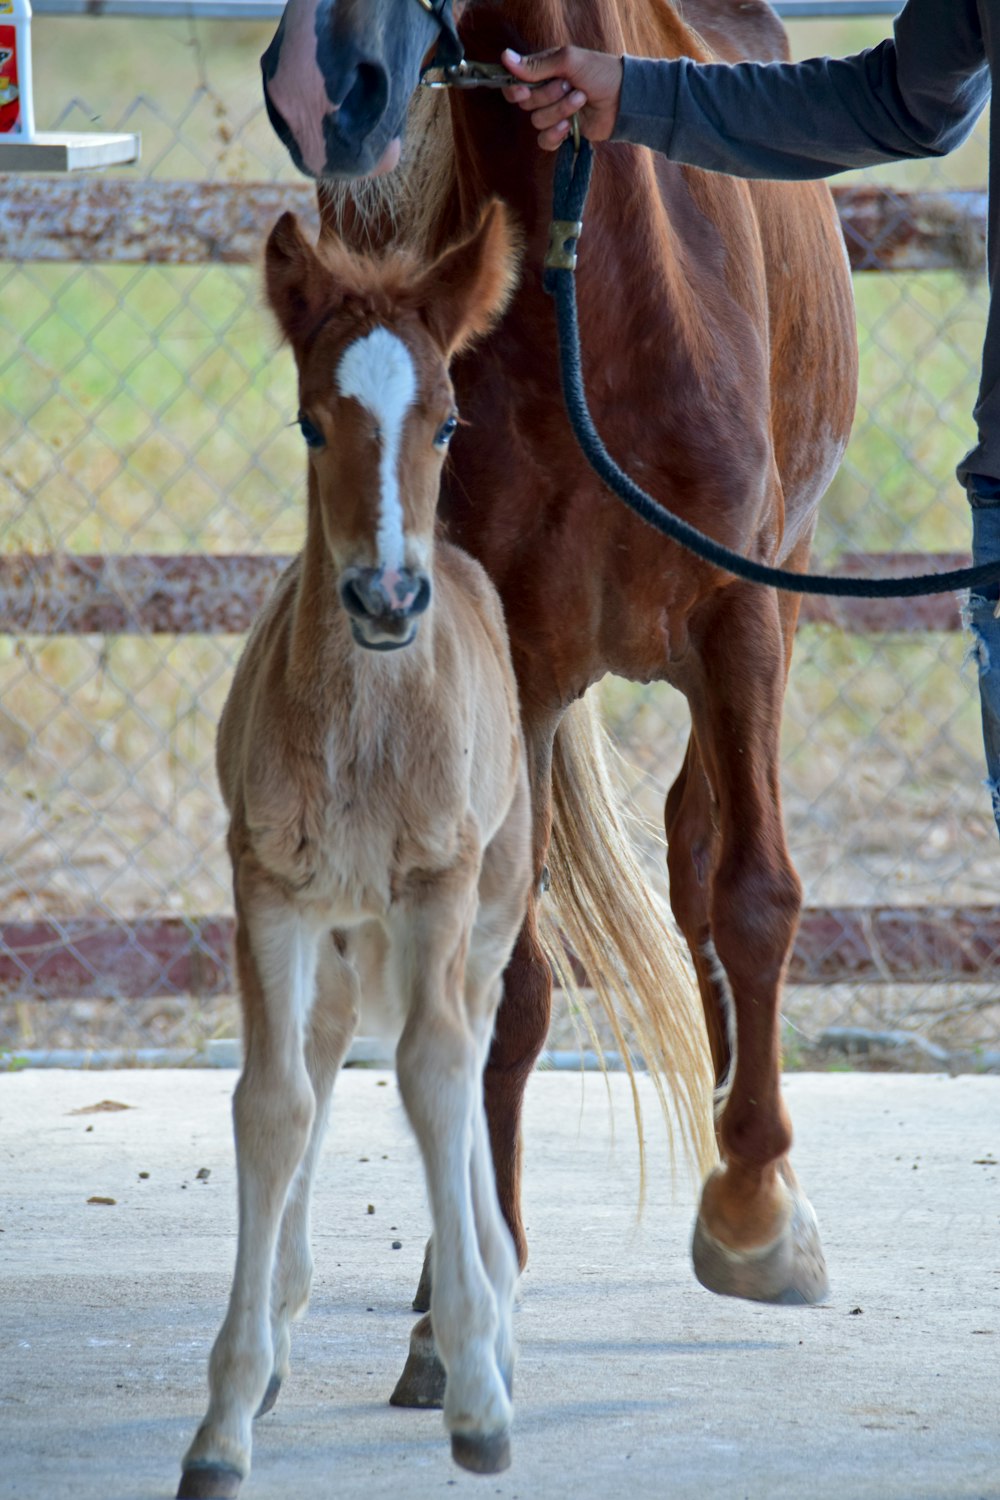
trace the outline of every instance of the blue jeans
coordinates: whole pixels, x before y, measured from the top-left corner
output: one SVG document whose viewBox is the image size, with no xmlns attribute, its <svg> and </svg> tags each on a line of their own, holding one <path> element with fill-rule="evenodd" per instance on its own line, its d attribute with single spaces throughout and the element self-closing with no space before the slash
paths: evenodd
<svg viewBox="0 0 1000 1500">
<path fill-rule="evenodd" d="M 988 775 L 986 785 L 991 795 L 994 816 L 1000 833 L 1000 619 L 996 616 L 1000 601 L 1000 579 L 969 597 L 969 622 L 974 638 L 978 668 L 985 752 Z M 1000 560 L 1000 481 L 986 476 L 969 475 L 967 484 L 973 527 L 973 562 L 977 565 Z"/>
</svg>

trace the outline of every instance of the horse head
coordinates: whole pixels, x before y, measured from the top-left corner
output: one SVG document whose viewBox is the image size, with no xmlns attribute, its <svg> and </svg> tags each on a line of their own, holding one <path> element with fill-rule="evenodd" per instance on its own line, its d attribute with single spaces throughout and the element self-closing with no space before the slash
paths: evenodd
<svg viewBox="0 0 1000 1500">
<path fill-rule="evenodd" d="M 328 178 L 375 175 L 392 169 L 398 163 L 407 107 L 425 61 L 437 45 L 445 61 L 457 61 L 461 55 L 450 0 L 288 0 L 277 32 L 262 58 L 265 103 L 271 122 L 299 170 L 310 176 Z"/>
<path fill-rule="evenodd" d="M 474 231 L 427 266 L 401 255 L 379 258 L 355 256 L 333 237 L 313 248 L 293 214 L 284 214 L 269 236 L 265 258 L 266 296 L 296 359 L 299 381 L 299 423 L 309 454 L 310 540 L 325 546 L 355 641 L 366 649 L 393 650 L 413 642 L 421 616 L 431 604 L 433 547 L 441 468 L 458 419 L 448 367 L 453 356 L 491 327 L 508 300 L 516 276 L 512 234 L 503 205 L 493 200 Z"/>
</svg>

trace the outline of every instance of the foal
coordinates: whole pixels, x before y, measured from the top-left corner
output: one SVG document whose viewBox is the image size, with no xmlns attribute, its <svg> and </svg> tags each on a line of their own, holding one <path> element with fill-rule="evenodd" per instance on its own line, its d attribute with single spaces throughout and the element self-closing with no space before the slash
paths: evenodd
<svg viewBox="0 0 1000 1500">
<path fill-rule="evenodd" d="M 183 1461 L 179 1497 L 232 1497 L 249 1470 L 253 1413 L 271 1406 L 289 1366 L 290 1323 L 304 1312 L 310 1288 L 309 1199 L 333 1082 L 363 1007 L 366 1019 L 395 1029 L 400 1091 L 424 1159 L 433 1218 L 433 1338 L 447 1374 L 443 1412 L 457 1462 L 490 1473 L 509 1462 L 512 1307 L 518 1264 L 497 1200 L 482 1101 L 482 1076 L 505 966 L 526 911 L 531 875 L 529 796 L 515 685 L 499 598 L 479 564 L 434 533 L 440 470 L 457 418 L 447 366 L 454 353 L 493 324 L 511 290 L 513 255 L 506 215 L 494 201 L 470 237 L 422 268 L 404 260 L 362 261 L 328 240 L 317 254 L 289 213 L 276 224 L 266 249 L 266 295 L 299 366 L 300 427 L 309 451 L 307 540 L 254 627 L 224 710 L 218 736 L 218 771 L 231 818 L 228 845 L 234 873 L 237 962 L 244 1022 L 245 1064 L 233 1098 L 239 1191 L 239 1242 L 229 1307 L 209 1360 L 209 1409 Z"/>
</svg>

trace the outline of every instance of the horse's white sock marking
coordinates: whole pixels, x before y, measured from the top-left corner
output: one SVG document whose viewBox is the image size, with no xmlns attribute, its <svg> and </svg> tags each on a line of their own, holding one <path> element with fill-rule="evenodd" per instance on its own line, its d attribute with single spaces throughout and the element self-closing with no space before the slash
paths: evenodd
<svg viewBox="0 0 1000 1500">
<path fill-rule="evenodd" d="M 342 396 L 355 398 L 374 418 L 381 430 L 380 476 L 381 489 L 377 538 L 378 564 L 389 572 L 398 572 L 404 564 L 404 520 L 398 480 L 399 449 L 406 416 L 416 396 L 417 384 L 412 358 L 404 343 L 394 334 L 381 326 L 344 350 L 336 374 L 337 389 Z"/>
</svg>

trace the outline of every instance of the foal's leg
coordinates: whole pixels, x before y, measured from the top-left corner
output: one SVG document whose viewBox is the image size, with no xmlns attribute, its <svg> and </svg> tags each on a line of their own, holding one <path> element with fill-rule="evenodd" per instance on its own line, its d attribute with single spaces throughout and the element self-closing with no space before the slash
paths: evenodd
<svg viewBox="0 0 1000 1500">
<path fill-rule="evenodd" d="M 543 881 L 552 823 L 552 748 L 558 717 L 553 716 L 525 721 L 524 728 L 530 786 L 532 887 L 525 917 L 503 977 L 503 997 L 496 1018 L 495 1030 L 484 1075 L 485 1106 L 499 1201 L 514 1242 L 520 1268 L 527 1264 L 528 1250 L 521 1209 L 522 1148 L 521 1125 L 524 1091 L 548 1035 L 552 1006 L 552 973 L 538 934 L 536 904 Z"/>
<path fill-rule="evenodd" d="M 313 1268 L 310 1240 L 310 1208 L 313 1180 L 327 1124 L 334 1081 L 356 1028 L 359 1011 L 359 988 L 355 969 L 339 954 L 330 935 L 321 938 L 314 1007 L 310 1019 L 305 1058 L 316 1101 L 315 1114 L 309 1144 L 292 1185 L 282 1219 L 272 1294 L 272 1339 L 274 1351 L 273 1371 L 258 1416 L 271 1410 L 289 1370 L 292 1323 L 301 1318 L 308 1304 Z"/>
<path fill-rule="evenodd" d="M 245 1061 L 233 1102 L 239 1193 L 239 1233 L 236 1263 L 228 1310 L 209 1359 L 209 1408 L 184 1459 L 178 1496 L 183 1500 L 231 1500 L 250 1467 L 252 1417 L 263 1399 L 274 1365 L 269 1310 L 277 1234 L 289 1187 L 307 1147 L 314 1116 L 314 1095 L 303 1057 L 303 1039 L 313 999 L 320 932 L 267 886 L 259 872 L 241 867 L 237 875 L 236 956 L 244 1018 Z"/>
<path fill-rule="evenodd" d="M 397 1049 L 397 1068 L 402 1098 L 419 1143 L 425 1167 L 434 1225 L 431 1312 L 435 1343 L 447 1373 L 443 1410 L 455 1460 L 479 1472 L 496 1472 L 509 1464 L 510 1402 L 496 1356 L 500 1320 L 495 1295 L 481 1257 L 474 1211 L 471 1178 L 482 1053 L 464 1010 L 463 975 L 474 909 L 477 854 L 470 836 L 461 867 L 437 879 L 406 914 L 405 925 L 394 923 L 392 963 L 408 1003 L 408 1017 Z"/>
<path fill-rule="evenodd" d="M 710 890 L 710 924 L 716 952 L 730 983 L 734 1010 L 735 1056 L 731 1085 L 718 1122 L 722 1163 L 705 1183 L 693 1240 L 695 1274 L 711 1290 L 765 1301 L 814 1302 L 826 1294 L 826 1272 L 813 1210 L 797 1185 L 787 1158 L 793 1135 L 781 1095 L 779 1013 L 782 977 L 798 920 L 802 891 L 787 851 L 782 820 L 779 777 L 779 734 L 786 659 L 780 610 L 773 594 L 740 583 L 726 589 L 702 637 L 700 672 L 689 688 L 695 733 L 718 810 L 720 843 Z"/>
<path fill-rule="evenodd" d="M 500 1207 L 483 1099 L 480 1089 L 477 1095 L 473 1115 L 473 1137 L 471 1163 L 471 1188 L 478 1240 L 481 1258 L 496 1299 L 498 1318 L 495 1352 L 498 1366 L 508 1393 L 512 1393 L 514 1358 L 513 1312 L 519 1267 L 512 1237 Z M 478 1051 L 477 1078 L 481 1077 L 489 1048 L 495 1011 L 501 996 L 501 982 L 497 978 L 488 1024 L 474 1025 Z"/>
<path fill-rule="evenodd" d="M 478 1243 L 483 1265 L 496 1298 L 498 1315 L 496 1358 L 509 1395 L 512 1389 L 514 1353 L 513 1330 L 513 1304 L 519 1269 L 511 1235 L 500 1209 L 481 1088 L 474 1107 L 470 1182 Z M 427 1244 L 421 1280 L 414 1302 L 414 1310 L 426 1313 L 413 1328 L 405 1367 L 390 1398 L 391 1404 L 404 1407 L 435 1408 L 443 1406 L 446 1382 L 446 1370 L 437 1352 L 430 1309 L 432 1295 L 435 1236 Z M 501 996 L 501 981 L 498 975 L 493 983 L 493 997 L 488 1021 L 471 1024 L 478 1055 L 477 1078 L 481 1078 L 491 1039 L 493 1017 Z"/>
<path fill-rule="evenodd" d="M 482 1077 L 501 1000 L 504 964 L 519 928 L 532 888 L 532 839 L 531 806 L 527 776 L 522 776 L 507 818 L 485 852 L 479 882 L 479 905 L 466 968 L 466 1009 L 477 1047 L 477 1080 Z M 491 1150 L 482 1089 L 478 1087 L 474 1106 L 471 1184 L 480 1254 L 496 1299 L 498 1314 L 496 1359 L 509 1394 L 512 1388 L 514 1357 L 513 1312 L 519 1266 L 513 1240 L 501 1210 Z"/>
</svg>

